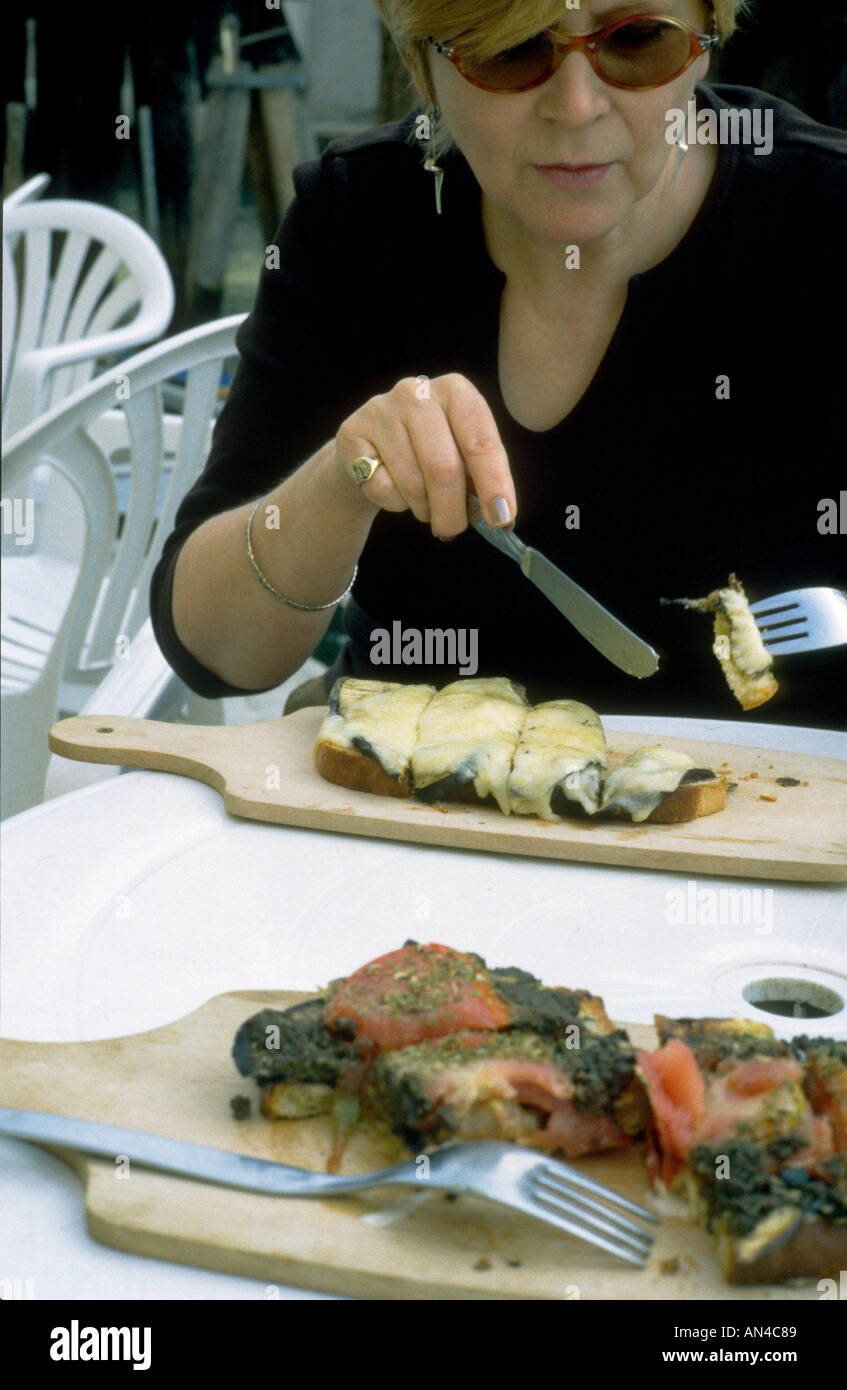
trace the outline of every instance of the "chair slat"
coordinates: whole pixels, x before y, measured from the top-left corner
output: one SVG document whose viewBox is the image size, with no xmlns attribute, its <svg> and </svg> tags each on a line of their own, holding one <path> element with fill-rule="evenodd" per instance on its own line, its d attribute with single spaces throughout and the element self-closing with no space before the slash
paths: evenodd
<svg viewBox="0 0 847 1390">
<path fill-rule="evenodd" d="M 16 356 L 29 352 L 40 344 L 42 320 L 49 287 L 49 269 L 51 234 L 49 230 L 41 228 L 32 228 L 22 239 L 23 244 L 21 250 L 23 261 L 21 279 L 20 313 L 16 338 Z"/>
<path fill-rule="evenodd" d="M 129 505 L 113 562 L 111 584 L 90 639 L 86 661 L 93 663 L 114 660 L 116 639 L 123 634 L 131 639 L 135 632 L 125 621 L 131 601 L 145 568 L 144 561 L 154 527 L 163 457 L 161 392 L 158 383 L 140 391 L 134 390 L 130 379 L 130 396 L 124 406 L 128 445 L 131 453 L 131 489 Z M 146 608 L 136 626 L 147 616 Z"/>
<path fill-rule="evenodd" d="M 82 266 L 91 243 L 89 236 L 70 230 L 65 236 L 55 271 L 51 277 L 50 290 L 39 334 L 39 346 L 50 346 L 73 337 L 81 336 L 73 327 L 70 318 Z M 59 236 L 53 235 L 53 250 Z"/>
</svg>

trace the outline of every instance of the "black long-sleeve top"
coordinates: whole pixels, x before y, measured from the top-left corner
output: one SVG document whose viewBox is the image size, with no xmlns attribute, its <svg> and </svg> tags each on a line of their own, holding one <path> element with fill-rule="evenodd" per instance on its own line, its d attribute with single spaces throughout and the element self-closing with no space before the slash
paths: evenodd
<svg viewBox="0 0 847 1390">
<path fill-rule="evenodd" d="M 500 296 L 505 280 L 484 248 L 478 183 L 458 150 L 444 157 L 443 214 L 435 212 L 432 183 L 411 136 L 414 117 L 335 144 L 295 174 L 296 197 L 278 234 L 279 264 L 263 271 L 254 309 L 238 334 L 241 358 L 205 471 L 184 500 L 152 581 L 153 624 L 165 657 L 190 686 L 208 698 L 242 693 L 200 666 L 177 639 L 170 612 L 173 569 L 183 541 L 202 520 L 269 491 L 324 444 L 353 410 L 400 379 L 460 371 L 480 389 L 493 411 L 517 486 L 517 535 L 550 558 L 661 653 L 660 673 L 639 681 L 602 658 L 505 558 L 471 530 L 446 545 L 409 514 L 378 514 L 360 560 L 358 577 L 343 619 L 350 641 L 336 669 L 379 678 L 446 683 L 462 671 L 370 663 L 375 629 L 477 629 L 479 675 L 506 675 L 525 684 L 531 699 L 576 697 L 605 712 L 734 718 L 740 713 L 712 652 L 712 619 L 659 600 L 706 595 L 737 573 L 751 601 L 804 585 L 847 587 L 845 401 L 847 394 L 847 134 L 821 125 L 769 94 L 739 87 L 699 87 L 700 106 L 773 109 L 773 151 L 724 143 L 707 197 L 684 238 L 661 264 L 631 279 L 623 316 L 589 389 L 562 422 L 541 433 L 512 419 L 500 394 L 497 367 Z M 777 661 L 778 695 L 750 718 L 822 727 L 847 728 L 847 647 Z"/>
</svg>

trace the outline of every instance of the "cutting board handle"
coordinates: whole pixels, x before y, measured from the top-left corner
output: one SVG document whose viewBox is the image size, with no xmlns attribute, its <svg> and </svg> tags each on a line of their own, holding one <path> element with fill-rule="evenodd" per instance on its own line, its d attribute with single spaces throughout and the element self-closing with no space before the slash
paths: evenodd
<svg viewBox="0 0 847 1390">
<path fill-rule="evenodd" d="M 226 726 L 173 724 L 160 721 L 95 714 L 67 718 L 54 724 L 49 733 L 49 745 L 52 752 L 69 759 L 178 773 L 222 787 L 223 777 L 220 769 L 212 765 L 216 760 L 215 754 L 224 748 L 227 732 Z"/>
</svg>

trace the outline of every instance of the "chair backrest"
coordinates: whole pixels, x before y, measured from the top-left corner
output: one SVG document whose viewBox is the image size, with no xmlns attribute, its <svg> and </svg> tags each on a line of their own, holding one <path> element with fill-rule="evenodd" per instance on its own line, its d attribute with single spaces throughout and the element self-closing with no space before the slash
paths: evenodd
<svg viewBox="0 0 847 1390">
<path fill-rule="evenodd" d="M 153 341 L 166 331 L 173 312 L 174 290 L 167 264 L 155 243 L 142 228 L 119 212 L 91 203 L 69 200 L 26 201 L 4 209 L 3 424 L 7 438 L 91 379 L 102 362 Z"/>
<path fill-rule="evenodd" d="M 4 215 L 9 209 L 36 200 L 45 191 L 50 182 L 50 175 L 44 173 L 33 176 L 15 189 L 3 199 Z"/>
<path fill-rule="evenodd" d="M 149 581 L 181 500 L 206 460 L 213 421 L 219 407 L 221 375 L 226 359 L 235 355 L 235 333 L 245 315 L 237 315 L 187 332 L 145 350 L 110 369 L 10 439 L 4 457 L 4 492 L 21 493 L 32 470 L 44 461 L 59 470 L 78 494 L 84 511 L 86 536 L 83 560 L 60 650 L 51 652 L 50 666 L 58 697 L 59 681 L 96 685 L 115 661 L 118 637 L 133 638 L 149 614 Z M 131 479 L 128 505 L 119 537 L 117 484 L 104 437 L 114 440 L 117 416 Z M 185 374 L 181 427 L 175 432 L 172 403 L 166 421 L 162 403 L 162 387 L 172 376 Z M 172 456 L 165 461 L 164 434 L 172 440 Z"/>
</svg>

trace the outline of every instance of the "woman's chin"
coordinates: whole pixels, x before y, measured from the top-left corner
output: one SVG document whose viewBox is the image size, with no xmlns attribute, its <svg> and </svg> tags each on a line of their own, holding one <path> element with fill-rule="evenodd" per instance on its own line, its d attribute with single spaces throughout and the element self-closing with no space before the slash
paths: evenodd
<svg viewBox="0 0 847 1390">
<path fill-rule="evenodd" d="M 612 166 L 601 181 L 572 189 L 552 186 L 546 178 L 543 190 L 523 188 L 512 204 L 529 235 L 534 238 L 581 246 L 600 240 L 616 228 L 633 204 L 629 188 L 612 185 L 619 182 L 619 172 Z"/>
<path fill-rule="evenodd" d="M 565 213 L 559 211 L 535 218 L 527 228 L 534 237 L 581 248 L 600 241 L 617 227 L 623 215 L 623 210 L 606 205 L 570 210 Z"/>
</svg>

